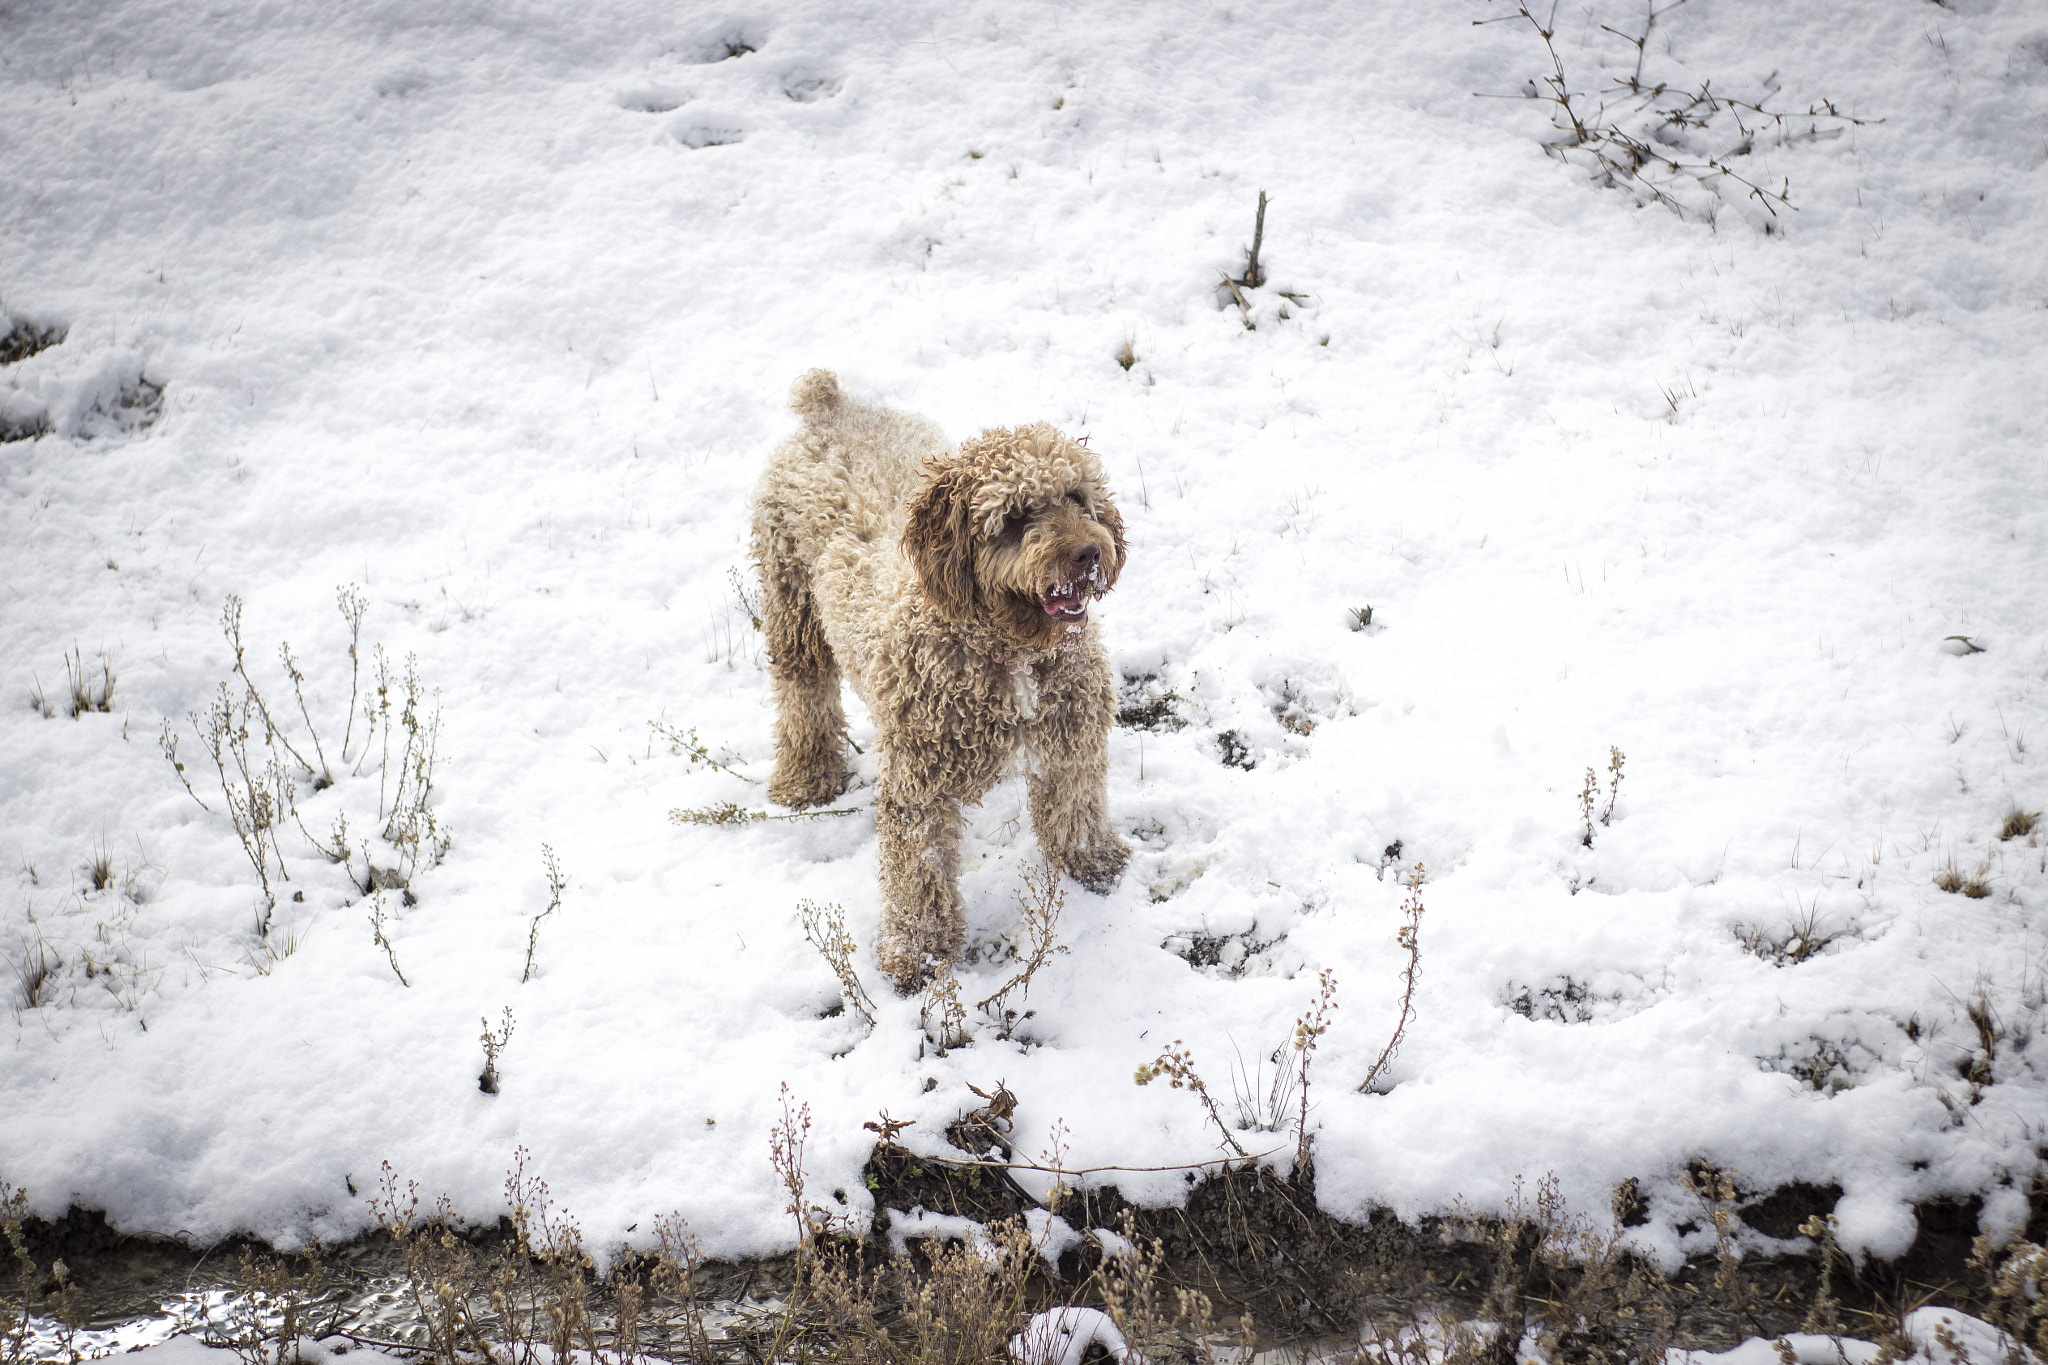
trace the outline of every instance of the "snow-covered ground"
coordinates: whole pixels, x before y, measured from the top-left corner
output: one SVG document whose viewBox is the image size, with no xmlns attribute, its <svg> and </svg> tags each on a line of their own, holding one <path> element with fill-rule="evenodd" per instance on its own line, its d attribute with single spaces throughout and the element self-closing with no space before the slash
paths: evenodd
<svg viewBox="0 0 2048 1365">
<path fill-rule="evenodd" d="M 1553 70 L 1541 37 L 1505 4 L 892 4 L 783 0 L 743 10 L 620 0 L 203 6 L 184 0 L 56 0 L 0 18 L 0 309 L 65 340 L 0 370 L 0 420 L 41 436 L 0 445 L 0 821 L 8 870 L 0 901 L 0 1173 L 52 1214 L 75 1201 L 136 1232 L 332 1239 L 364 1228 L 381 1163 L 487 1217 L 518 1147 L 599 1245 L 639 1240 L 673 1208 L 715 1255 L 772 1252 L 794 1238 L 768 1152 L 783 1087 L 809 1110 L 812 1195 L 858 1221 L 872 1209 L 858 1173 L 885 1109 L 920 1151 L 1000 1079 L 1017 1095 L 1016 1149 L 1074 1166 L 1170 1167 L 1219 1154 L 1195 1097 L 1131 1077 L 1178 1038 L 1232 1119 L 1232 1069 L 1283 1045 L 1326 967 L 1340 995 L 1312 1075 L 1319 1197 L 1336 1214 L 1494 1207 L 1546 1173 L 1585 1211 L 1636 1176 L 1650 1199 L 1642 1243 L 1669 1256 L 1707 1236 L 1673 1172 L 1704 1157 L 1751 1189 L 1840 1184 L 1843 1243 L 1887 1255 L 1912 1241 L 1914 1200 L 1981 1193 L 1993 1231 L 2017 1223 L 2043 1131 L 2043 836 L 1996 837 L 2008 814 L 2048 806 L 2048 457 L 2039 399 L 2048 364 L 2048 14 L 2020 0 L 1693 0 L 1656 20 L 1642 77 L 1802 114 L 1785 126 L 1736 109 L 1666 135 L 1686 158 L 1754 144 L 1727 164 L 1789 205 L 1677 183 L 1683 218 L 1545 154 L 1552 106 L 1510 97 Z M 1110 804 L 1138 851 L 1113 895 L 1069 889 L 1062 955 L 1037 976 L 1020 1036 L 932 1054 L 912 1002 L 879 991 L 870 789 L 847 818 L 697 828 L 668 812 L 727 800 L 764 810 L 770 723 L 760 643 L 743 606 L 745 504 L 798 373 L 816 364 L 955 433 L 1043 418 L 1089 438 L 1115 477 L 1133 555 L 1100 617 L 1133 702 L 1171 693 L 1164 724 L 1114 733 Z M 296 795 L 313 837 L 349 816 L 347 870 L 288 826 L 273 923 L 192 722 L 233 668 L 219 622 L 238 596 L 247 666 L 293 745 L 313 753 L 276 646 L 289 640 L 335 786 Z M 429 803 L 447 854 L 383 896 L 385 948 L 348 873 L 397 862 L 377 814 L 399 783 L 351 706 L 343 585 L 361 591 L 363 686 L 411 657 L 441 724 Z M 1004 981 L 1034 847 L 1017 787 L 974 814 L 963 883 L 981 959 L 960 972 L 970 1004 Z M 1634 70 L 1640 5 L 1560 7 L 1555 47 L 1579 100 Z M 1354 1093 L 1394 1024 L 1404 868 L 1426 866 L 1417 1016 L 1379 1091 Z M 801 899 L 842 905 L 880 1013 L 869 1031 L 798 926 Z M 115 673 L 110 710 L 70 717 L 64 658 Z M 499 1095 L 480 1093 L 479 1020 L 511 1008 Z M 1229 298 L 1263 189 L 1265 288 Z M 1157 1202 L 1187 1188 L 1165 1171 L 1092 1176 Z M 672 752 L 650 721 L 695 733 L 729 772 Z M 159 748 L 166 717 L 197 796 Z M 1590 848 L 1579 797 L 1598 769 Z M 1608 822 L 1610 747 L 1626 758 Z"/>
</svg>

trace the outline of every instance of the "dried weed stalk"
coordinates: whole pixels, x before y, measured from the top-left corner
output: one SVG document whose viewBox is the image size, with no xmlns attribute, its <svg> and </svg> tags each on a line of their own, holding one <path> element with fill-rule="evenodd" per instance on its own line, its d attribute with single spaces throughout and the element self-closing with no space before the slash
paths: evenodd
<svg viewBox="0 0 2048 1365">
<path fill-rule="evenodd" d="M 1023 883 L 1013 894 L 1021 913 L 1030 947 L 1019 969 L 996 991 L 978 1003 L 975 1008 L 999 1026 L 998 1039 L 1008 1040 L 1019 1022 L 1031 1015 L 1008 1006 L 1009 997 L 1015 992 L 1020 1007 L 1027 999 L 1032 977 L 1054 957 L 1069 950 L 1056 940 L 1057 923 L 1067 901 L 1057 868 L 1044 860 L 1033 870 L 1024 874 Z"/>
<path fill-rule="evenodd" d="M 1582 847 L 1592 847 L 1594 837 L 1595 809 L 1598 803 L 1600 785 L 1597 771 L 1589 766 L 1578 798 L 1582 819 Z M 1607 799 L 1598 816 L 1598 822 L 1603 828 L 1611 824 L 1626 757 L 1618 747 L 1610 746 L 1609 775 Z"/>
<path fill-rule="evenodd" d="M 1716 1254 L 1714 1286 L 1736 1318 L 1753 1332 L 1759 1328 L 1747 1299 L 1746 1283 L 1741 1273 L 1741 1259 L 1736 1245 L 1737 1192 L 1734 1182 L 1726 1172 L 1705 1163 L 1696 1164 L 1677 1173 L 1682 1187 L 1705 1205 L 1715 1238 Z"/>
<path fill-rule="evenodd" d="M 555 853 L 549 845 L 542 843 L 543 863 L 547 871 L 550 896 L 549 904 L 534 917 L 530 925 L 529 940 L 521 984 L 531 979 L 540 923 L 560 908 L 562 892 L 565 888 L 566 882 Z"/>
<path fill-rule="evenodd" d="M 1542 1359 L 1602 1365 L 1663 1361 L 1676 1329 L 1677 1307 L 1670 1285 L 1656 1268 L 1624 1250 L 1621 1209 L 1634 1194 L 1627 1185 L 1616 1191 L 1614 1220 L 1604 1229 L 1587 1217 L 1569 1214 L 1556 1176 L 1540 1180 L 1532 1201 L 1518 1179 L 1503 1216 L 1477 1216 L 1460 1207 L 1443 1229 L 1447 1240 L 1473 1241 L 1488 1250 L 1491 1265 L 1487 1293 L 1477 1317 L 1494 1327 L 1491 1333 L 1475 1330 L 1478 1324 L 1442 1321 L 1391 1334 L 1391 1340 L 1408 1346 L 1427 1338 L 1437 1359 L 1480 1365 L 1506 1365 L 1519 1358 L 1534 1317 L 1536 1351 Z"/>
<path fill-rule="evenodd" d="M 243 1365 L 294 1365 L 301 1360 L 301 1339 L 327 1335 L 311 1323 L 318 1305 L 323 1277 L 317 1245 L 294 1257 L 260 1256 L 243 1247 L 237 1258 L 236 1275 L 241 1290 L 228 1299 L 221 1314 L 208 1318 L 202 1339 L 207 1346 L 231 1351 Z"/>
<path fill-rule="evenodd" d="M 757 780 L 740 773 L 727 762 L 713 758 L 707 744 L 701 740 L 694 728 L 682 729 L 657 721 L 649 721 L 649 727 L 653 734 L 668 744 L 671 753 L 749 783 L 758 784 Z M 740 761 L 727 751 L 725 760 Z"/>
<path fill-rule="evenodd" d="M 1986 1237 L 1975 1238 L 1969 1266 L 1984 1277 L 1981 1315 L 2007 1337 L 2006 1365 L 2025 1365 L 2029 1351 L 2036 1360 L 2048 1358 L 2048 1295 L 2041 1292 L 2048 1283 L 2048 1249 L 2022 1236 L 1999 1248 Z"/>
<path fill-rule="evenodd" d="M 1295 1021 L 1290 1037 L 1247 1070 L 1240 1054 L 1233 1069 L 1233 1093 L 1240 1130 L 1276 1133 L 1291 1125 L 1296 1133 L 1296 1169 L 1306 1168 L 1310 1145 L 1307 1128 L 1310 1066 L 1321 1036 L 1329 1029 L 1329 1013 L 1336 1008 L 1336 980 L 1333 970 L 1321 969 L 1317 996 Z M 1269 1080 L 1264 1073 L 1267 1062 L 1274 1067 Z"/>
<path fill-rule="evenodd" d="M 1406 881 L 1407 894 L 1400 908 L 1405 921 L 1397 933 L 1397 943 L 1408 955 L 1402 974 L 1403 992 L 1399 1014 L 1388 1042 L 1356 1089 L 1360 1093 L 1371 1091 L 1395 1056 L 1405 1037 L 1406 1028 L 1415 1016 L 1414 995 L 1419 975 L 1419 927 L 1424 908 L 1420 890 L 1426 879 L 1426 867 L 1418 860 L 1412 867 Z"/>
<path fill-rule="evenodd" d="M 759 589 L 750 588 L 737 566 L 728 566 L 728 579 L 736 602 L 754 630 L 759 631 L 764 630 L 763 595 Z"/>
<path fill-rule="evenodd" d="M 416 1182 L 401 1190 L 388 1162 L 371 1203 L 376 1220 L 400 1250 L 405 1266 L 404 1287 L 421 1325 L 413 1342 L 395 1344 L 446 1365 L 551 1365 L 573 1359 L 592 1365 L 639 1365 L 650 1356 L 705 1361 L 717 1359 L 692 1282 L 700 1261 L 693 1241 L 678 1216 L 656 1220 L 657 1246 L 651 1255 L 628 1260 L 613 1274 L 610 1314 L 598 1308 L 595 1268 L 575 1219 L 554 1204 L 546 1182 L 526 1172 L 527 1151 L 520 1147 L 505 1184 L 507 1211 L 494 1238 L 463 1229 L 446 1197 L 425 1209 Z"/>
<path fill-rule="evenodd" d="M 408 652 L 402 677 L 403 697 L 399 705 L 398 726 L 404 734 L 388 807 L 386 803 L 386 781 L 393 776 L 390 760 L 394 682 L 381 645 L 375 648 L 377 683 L 374 705 L 383 731 L 384 762 L 380 769 L 378 816 L 384 821 L 383 838 L 398 850 L 400 874 L 408 888 L 423 861 L 428 868 L 438 863 L 449 847 L 449 838 L 439 827 L 437 814 L 430 802 L 441 722 L 438 704 L 430 713 L 424 709 L 425 696 L 417 670 L 417 656 Z"/>
<path fill-rule="evenodd" d="M 741 825 L 755 822 L 778 821 L 797 821 L 856 814 L 859 808 L 832 808 L 785 813 L 775 813 L 752 810 L 730 801 L 720 801 L 701 808 L 674 808 L 668 813 L 672 823 L 705 826 Z"/>
<path fill-rule="evenodd" d="M 969 1045 L 972 1041 L 965 1007 L 960 998 L 957 981 L 949 964 L 939 963 L 921 1001 L 920 1018 L 926 1041 L 920 1045 L 920 1058 L 928 1044 L 938 1056 L 944 1057 L 953 1049 Z"/>
<path fill-rule="evenodd" d="M 482 1019 L 481 1043 L 485 1054 L 484 1068 L 478 1079 L 480 1092 L 494 1095 L 500 1093 L 501 1076 L 497 1064 L 507 1045 L 515 1027 L 515 1021 L 511 1007 L 507 1006 L 502 1009 L 500 1027 L 494 1031 L 487 1018 Z"/>
<path fill-rule="evenodd" d="M 823 904 L 806 899 L 799 903 L 798 913 L 806 938 L 822 956 L 838 978 L 844 1007 L 852 1009 L 872 1028 L 876 1023 L 875 1002 L 864 989 L 853 963 L 856 944 L 846 929 L 843 909 L 837 903 Z"/>
<path fill-rule="evenodd" d="M 787 1196 L 784 1212 L 793 1219 L 796 1229 L 800 1265 L 817 1227 L 806 1199 L 807 1188 L 804 1155 L 812 1123 L 809 1105 L 805 1102 L 793 1109 L 789 1087 L 784 1081 L 779 1088 L 780 1116 L 771 1131 L 771 1162 Z"/>
<path fill-rule="evenodd" d="M 77 1338 L 86 1321 L 84 1300 L 63 1259 L 55 1259 L 44 1272 L 29 1249 L 24 1225 L 28 1217 L 28 1194 L 0 1179 L 0 1241 L 4 1241 L 6 1255 L 12 1262 L 12 1290 L 0 1290 L 0 1365 L 50 1365 L 51 1358 L 36 1339 L 34 1318 L 39 1313 L 56 1321 L 56 1344 L 66 1365 L 79 1365 L 84 1358 Z"/>
<path fill-rule="evenodd" d="M 409 983 L 397 961 L 394 948 L 385 931 L 386 915 L 382 890 L 372 893 L 368 919 L 373 931 L 373 944 L 385 952 L 390 966 L 402 986 L 409 988 Z"/>
<path fill-rule="evenodd" d="M 1139 1065 L 1134 1074 L 1134 1083 L 1143 1087 L 1158 1079 L 1166 1079 L 1172 1089 L 1186 1089 L 1192 1091 L 1203 1105 L 1211 1122 L 1221 1135 L 1224 1142 L 1238 1158 L 1246 1158 L 1250 1155 L 1240 1143 L 1223 1117 L 1217 1104 L 1195 1066 L 1191 1052 L 1180 1039 L 1174 1039 L 1154 1061 Z"/>
</svg>

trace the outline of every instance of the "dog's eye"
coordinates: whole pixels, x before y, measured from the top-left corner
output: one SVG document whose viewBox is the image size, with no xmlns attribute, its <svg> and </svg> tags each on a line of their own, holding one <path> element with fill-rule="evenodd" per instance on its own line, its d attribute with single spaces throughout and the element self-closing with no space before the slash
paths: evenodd
<svg viewBox="0 0 2048 1365">
<path fill-rule="evenodd" d="M 1089 503 L 1085 494 L 1077 490 L 1068 493 L 1068 499 L 1073 502 L 1084 510 L 1088 509 Z"/>
</svg>

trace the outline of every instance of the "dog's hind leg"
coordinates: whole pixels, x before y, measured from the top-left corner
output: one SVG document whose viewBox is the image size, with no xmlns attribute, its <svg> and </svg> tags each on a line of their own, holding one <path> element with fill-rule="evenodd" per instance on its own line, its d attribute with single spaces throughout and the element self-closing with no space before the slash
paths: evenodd
<svg viewBox="0 0 2048 1365">
<path fill-rule="evenodd" d="M 845 719 L 838 666 L 825 638 L 807 572 L 790 545 L 769 527 L 757 528 L 755 550 L 764 590 L 764 629 L 777 716 L 774 729 L 776 765 L 767 791 L 772 801 L 797 810 L 830 803 L 844 791 L 847 773 L 844 745 Z"/>
</svg>

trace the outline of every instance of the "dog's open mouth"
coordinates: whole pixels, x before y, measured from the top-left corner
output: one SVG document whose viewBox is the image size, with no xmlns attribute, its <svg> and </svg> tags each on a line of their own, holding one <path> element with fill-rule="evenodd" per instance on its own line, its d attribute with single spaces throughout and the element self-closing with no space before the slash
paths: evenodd
<svg viewBox="0 0 2048 1365">
<path fill-rule="evenodd" d="M 1078 619 L 1085 616 L 1092 593 L 1091 583 L 1084 581 L 1057 584 L 1044 592 L 1041 597 L 1041 605 L 1047 615 L 1065 619 Z"/>
</svg>

